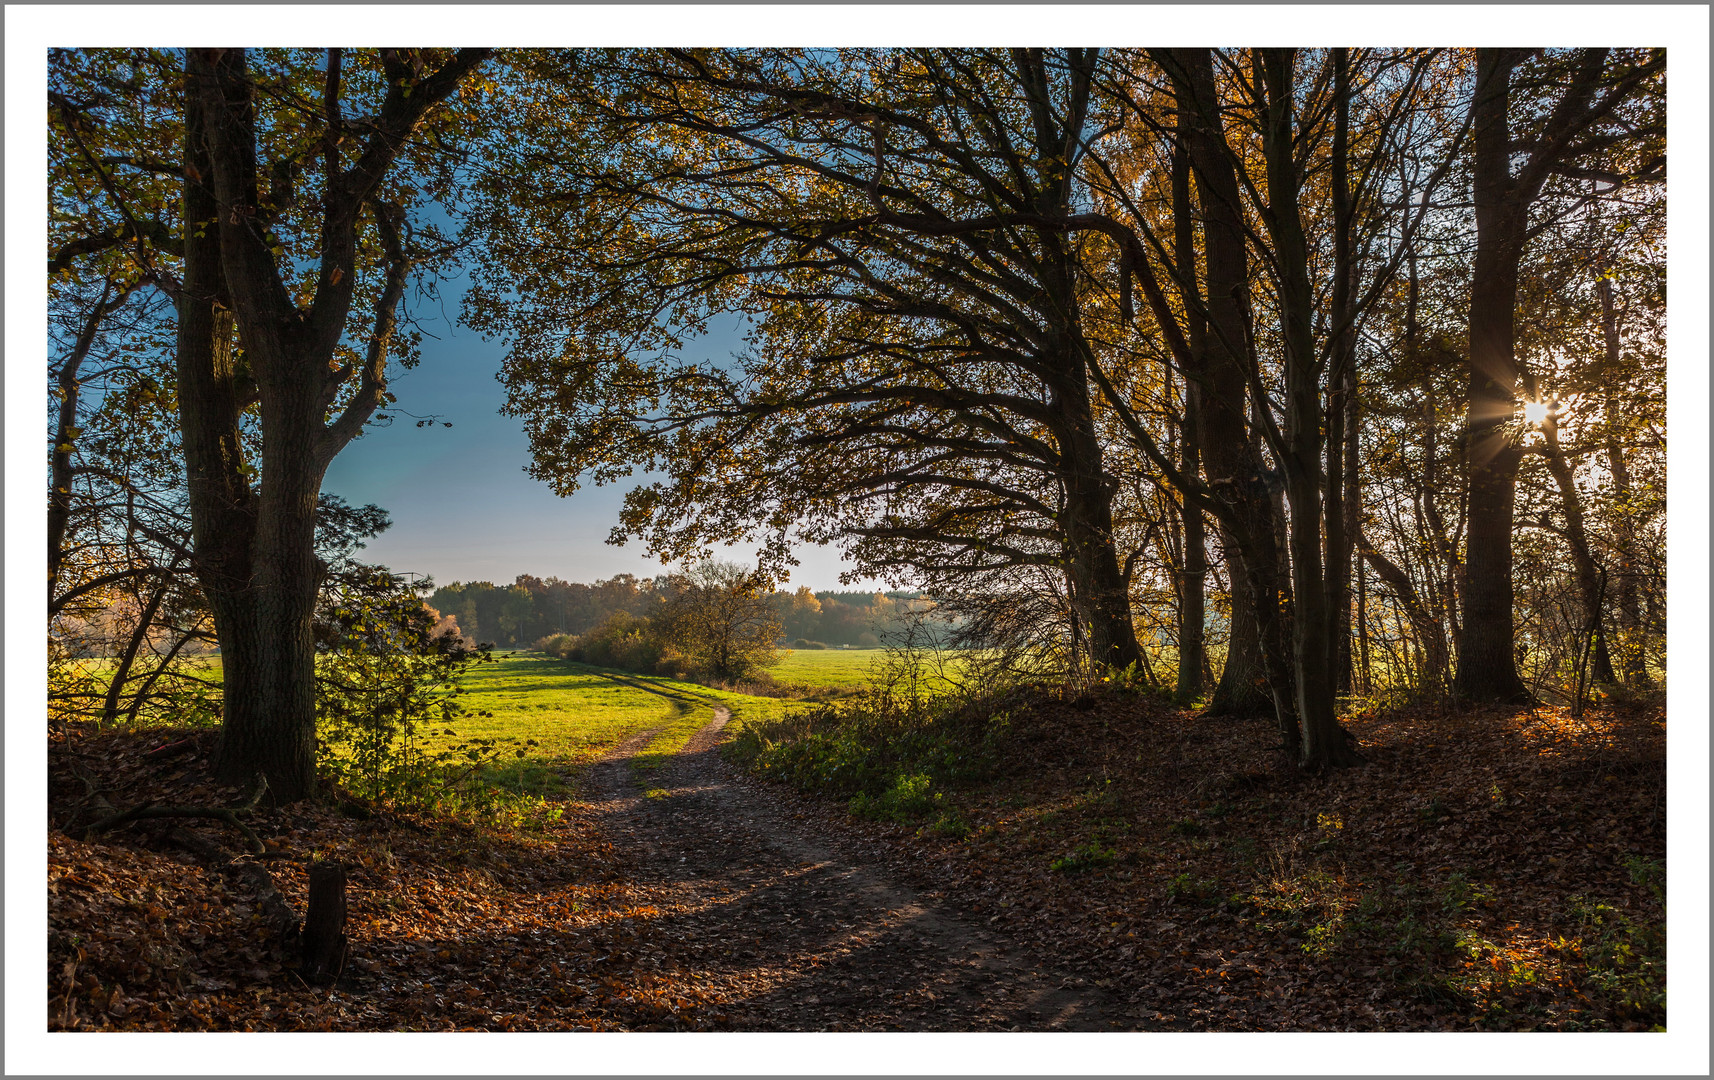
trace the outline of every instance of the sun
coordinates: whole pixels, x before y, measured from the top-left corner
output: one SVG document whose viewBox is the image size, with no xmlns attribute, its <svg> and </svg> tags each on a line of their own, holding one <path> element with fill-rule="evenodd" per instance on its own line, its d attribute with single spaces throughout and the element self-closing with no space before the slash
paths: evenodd
<svg viewBox="0 0 1714 1080">
<path fill-rule="evenodd" d="M 1524 406 L 1524 417 L 1527 424 L 1534 425 L 1541 425 L 1547 420 L 1550 412 L 1550 407 L 1547 402 L 1537 401 L 1525 401 Z"/>
</svg>

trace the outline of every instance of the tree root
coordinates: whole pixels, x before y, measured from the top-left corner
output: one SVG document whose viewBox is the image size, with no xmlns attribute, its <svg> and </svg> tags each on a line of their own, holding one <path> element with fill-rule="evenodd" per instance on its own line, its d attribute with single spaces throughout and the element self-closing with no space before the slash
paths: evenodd
<svg viewBox="0 0 1714 1080">
<path fill-rule="evenodd" d="M 252 854 L 260 855 L 265 853 L 266 849 L 259 837 L 238 815 L 253 811 L 267 790 L 266 778 L 258 776 L 254 789 L 244 802 L 234 807 L 172 807 L 143 804 L 124 811 L 110 814 L 84 827 L 78 835 L 78 839 L 85 839 L 97 833 L 114 829 L 141 820 L 176 818 L 203 819 L 224 821 L 238 829 L 244 836 Z"/>
</svg>

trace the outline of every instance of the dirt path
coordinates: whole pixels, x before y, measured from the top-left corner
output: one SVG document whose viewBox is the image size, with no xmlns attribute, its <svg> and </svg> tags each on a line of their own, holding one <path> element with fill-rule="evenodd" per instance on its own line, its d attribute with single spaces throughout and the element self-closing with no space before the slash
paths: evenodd
<svg viewBox="0 0 1714 1080">
<path fill-rule="evenodd" d="M 638 783 L 628 758 L 647 741 L 630 740 L 592 768 L 585 792 L 615 846 L 633 861 L 625 870 L 644 903 L 659 912 L 637 928 L 640 950 L 663 975 L 694 982 L 708 992 L 724 1025 L 743 1030 L 1136 1030 L 1143 1026 L 1135 1012 L 1079 977 L 1068 975 L 1011 948 L 999 935 L 966 921 L 942 902 L 900 884 L 845 852 L 853 850 L 834 826 L 822 831 L 789 816 L 761 789 L 745 785 L 715 750 L 729 713 L 720 709 L 675 758 Z"/>
</svg>

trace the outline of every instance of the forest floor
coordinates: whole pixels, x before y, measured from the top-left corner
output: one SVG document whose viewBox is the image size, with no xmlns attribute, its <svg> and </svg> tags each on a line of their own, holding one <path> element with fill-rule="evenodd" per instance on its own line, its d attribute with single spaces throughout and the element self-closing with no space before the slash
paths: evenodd
<svg viewBox="0 0 1714 1080">
<path fill-rule="evenodd" d="M 111 804 L 227 805 L 240 794 L 207 779 L 212 732 L 71 731 L 56 737 L 50 752 L 48 1020 L 50 1030 L 1631 1030 L 1664 1024 L 1664 711 L 1657 706 L 1602 710 L 1575 721 L 1559 710 L 1409 711 L 1350 720 L 1368 764 L 1324 778 L 1304 778 L 1278 757 L 1265 724 L 1199 718 L 1148 700 L 1114 696 L 1037 702 L 993 781 L 947 794 L 966 827 L 953 831 L 853 819 L 841 803 L 749 777 L 720 755 L 724 710 L 673 756 L 643 754 L 650 731 L 628 738 L 579 778 L 580 796 L 500 825 L 427 818 L 336 800 L 254 812 L 249 821 L 268 851 L 257 857 L 294 911 L 303 912 L 311 859 L 336 859 L 349 866 L 351 959 L 335 987 L 306 986 L 247 886 L 173 846 L 171 826 L 243 851 L 237 831 L 219 822 L 144 822 L 77 841 L 63 831 L 97 788 Z"/>
</svg>

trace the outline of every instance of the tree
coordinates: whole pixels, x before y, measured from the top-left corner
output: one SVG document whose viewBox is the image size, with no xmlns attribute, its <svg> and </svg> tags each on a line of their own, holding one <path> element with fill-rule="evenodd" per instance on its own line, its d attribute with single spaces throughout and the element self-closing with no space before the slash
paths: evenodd
<svg viewBox="0 0 1714 1080">
<path fill-rule="evenodd" d="M 845 543 L 861 572 L 913 576 L 924 588 L 1022 564 L 1062 571 L 1093 661 L 1122 667 L 1137 660 L 1137 645 L 1113 534 L 1112 499 L 1088 381 L 1082 254 L 1058 221 L 1076 206 L 1094 52 L 898 50 L 712 52 L 654 50 L 534 61 L 543 91 L 493 189 L 483 226 L 489 253 L 468 317 L 507 339 L 511 408 L 531 430 L 537 474 L 567 493 L 587 474 L 602 482 L 646 461 L 671 477 L 631 494 L 618 536 L 640 533 L 665 557 L 696 557 L 714 543 L 763 534 L 769 559 L 784 567 L 791 532 L 808 541 Z M 731 365 L 680 359 L 686 334 L 731 311 L 750 317 L 752 351 Z"/>
<path fill-rule="evenodd" d="M 1114 210 L 1105 215 L 1079 214 L 1072 225 L 1102 230 L 1123 250 L 1121 280 L 1135 276 L 1167 347 L 1168 357 L 1200 390 L 1201 464 L 1207 480 L 1178 467 L 1113 377 L 1133 377 L 1123 370 L 1093 371 L 1132 444 L 1186 498 L 1222 523 L 1234 589 L 1247 594 L 1254 617 L 1260 661 L 1283 739 L 1311 769 L 1353 760 L 1335 718 L 1333 659 L 1338 628 L 1331 606 L 1344 600 L 1340 572 L 1328 573 L 1327 560 L 1348 558 L 1343 480 L 1337 497 L 1329 491 L 1327 462 L 1342 466 L 1350 386 L 1350 339 L 1397 269 L 1404 248 L 1371 259 L 1372 267 L 1359 279 L 1354 260 L 1354 226 L 1361 225 L 1360 241 L 1371 245 L 1389 227 L 1408 239 L 1424 212 L 1385 194 L 1380 163 L 1404 155 L 1413 142 L 1425 147 L 1447 147 L 1443 121 L 1416 133 L 1400 117 L 1420 113 L 1444 117 L 1449 105 L 1426 81 L 1439 55 L 1433 51 L 1365 57 L 1369 118 L 1363 128 L 1361 158 L 1353 154 L 1351 57 L 1335 52 L 1330 78 L 1307 80 L 1292 50 L 1260 50 L 1220 57 L 1241 122 L 1231 132 L 1207 50 L 1176 50 L 1152 54 L 1168 76 L 1197 179 L 1203 218 L 1203 288 L 1196 287 L 1196 265 L 1179 265 L 1192 246 L 1159 241 L 1153 217 L 1115 169 L 1105 189 Z M 1115 79 L 1114 91 L 1128 102 L 1143 124 L 1163 131 L 1136 90 L 1148 77 L 1128 70 Z M 1308 180 L 1332 156 L 1331 237 Z M 1460 136 L 1426 169 L 1431 189 L 1446 173 Z M 1331 276 L 1333 288 L 1318 295 L 1318 284 Z M 1266 313 L 1251 324 L 1252 305 Z M 1258 271 L 1246 267 L 1252 247 Z"/>
<path fill-rule="evenodd" d="M 808 587 L 801 586 L 792 593 L 778 592 L 773 597 L 776 613 L 782 624 L 782 635 L 790 640 L 800 638 L 814 640 L 819 637 L 822 603 Z"/>
<path fill-rule="evenodd" d="M 766 577 L 735 564 L 707 560 L 667 580 L 667 600 L 654 622 L 654 634 L 667 646 L 689 660 L 696 669 L 721 679 L 736 680 L 773 661 L 781 627 Z"/>
<path fill-rule="evenodd" d="M 217 773 L 232 779 L 260 771 L 283 802 L 306 797 L 315 789 L 314 608 L 321 572 L 314 553 L 315 503 L 325 469 L 387 400 L 387 364 L 404 288 L 416 253 L 406 247 L 404 206 L 381 185 L 426 112 L 453 95 L 487 50 L 464 50 L 446 57 L 413 50 L 381 50 L 378 55 L 382 89 L 374 118 L 347 123 L 343 54 L 328 52 L 318 115 L 302 108 L 295 119 L 321 128 L 294 156 L 270 163 L 258 154 L 258 78 L 244 49 L 193 49 L 186 53 L 184 218 L 198 227 L 186 241 L 179 315 L 178 377 L 199 573 L 222 646 L 225 685 Z M 321 157 L 313 284 L 303 280 L 274 229 L 283 204 L 293 200 L 292 172 Z M 365 223 L 383 276 L 360 355 L 345 345 L 352 306 L 357 298 Z M 252 393 L 262 422 L 259 484 L 235 444 L 240 415 Z M 276 175 L 277 164 L 288 179 L 263 191 L 262 177 Z M 327 417 L 344 390 L 343 408 Z"/>
<path fill-rule="evenodd" d="M 1531 225 L 1530 210 L 1551 174 L 1579 174 L 1578 156 L 1633 139 L 1664 136 L 1663 127 L 1618 123 L 1600 129 L 1632 95 L 1664 72 L 1664 51 L 1651 50 L 1611 57 L 1605 48 L 1542 56 L 1532 74 L 1538 97 L 1528 103 L 1534 116 L 1516 133 L 1512 126 L 1514 72 L 1532 59 L 1533 49 L 1479 49 L 1472 105 L 1474 121 L 1473 187 L 1476 221 L 1476 250 L 1470 281 L 1468 408 L 1465 433 L 1469 476 L 1469 523 L 1465 611 L 1456 682 L 1460 696 L 1479 701 L 1520 701 L 1531 697 L 1519 677 L 1514 650 L 1512 547 L 1516 477 L 1520 460 L 1515 333 L 1519 265 L 1527 243 L 1540 227 Z M 1663 156 L 1643 162 L 1641 175 L 1665 169 Z M 1556 99 L 1541 91 L 1564 86 Z"/>
<path fill-rule="evenodd" d="M 53 258 L 99 250 L 123 251 L 146 281 L 172 296 L 177 308 L 175 379 L 196 571 L 224 658 L 223 719 L 217 770 L 231 780 L 265 774 L 275 797 L 288 802 L 313 793 L 315 778 L 314 662 L 311 624 L 320 575 L 314 543 L 319 485 L 329 461 L 387 404 L 387 363 L 410 346 L 395 335 L 404 286 L 414 265 L 444 256 L 432 231 L 411 226 L 409 208 L 447 189 L 449 125 L 432 147 L 414 139 L 428 114 L 460 89 L 487 51 L 383 50 L 348 61 L 340 50 L 318 54 L 207 49 L 177 54 L 149 51 L 60 54 L 62 78 L 51 93 L 58 139 L 66 148 L 71 205 L 104 205 L 116 224 L 67 241 Z M 174 107 L 126 114 L 131 96 Z M 352 327 L 351 311 L 360 301 L 370 309 L 365 326 Z M 181 241 L 167 223 L 184 222 Z"/>
</svg>

